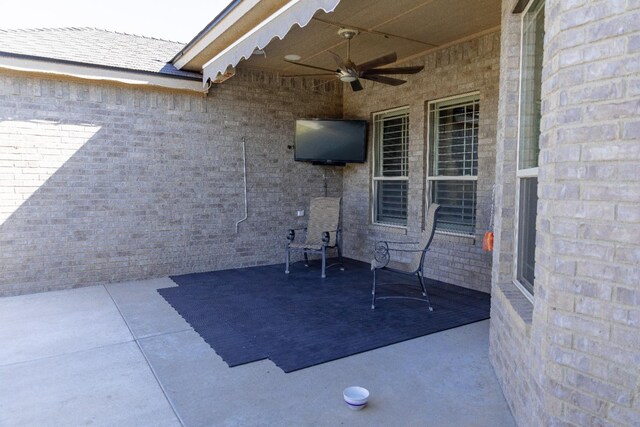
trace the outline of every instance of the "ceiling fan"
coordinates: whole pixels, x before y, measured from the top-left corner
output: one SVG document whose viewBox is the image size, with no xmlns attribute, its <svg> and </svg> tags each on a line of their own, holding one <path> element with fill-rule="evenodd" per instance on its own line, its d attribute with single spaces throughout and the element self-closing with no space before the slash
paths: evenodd
<svg viewBox="0 0 640 427">
<path fill-rule="evenodd" d="M 387 75 L 405 74 L 414 74 L 423 70 L 424 66 L 415 66 L 388 68 L 378 68 L 392 63 L 397 61 L 397 54 L 393 52 L 358 65 L 353 62 L 350 58 L 350 40 L 358 34 L 357 30 L 343 28 L 338 31 L 338 35 L 347 40 L 347 57 L 345 61 L 336 53 L 329 51 L 328 52 L 333 58 L 339 68 L 335 70 L 300 63 L 292 60 L 284 59 L 287 62 L 296 65 L 318 70 L 324 71 L 324 73 L 314 74 L 282 76 L 285 77 L 323 77 L 334 76 L 344 82 L 350 83 L 351 87 L 353 91 L 361 91 L 363 87 L 359 80 L 363 79 L 394 86 L 400 86 L 407 81 L 392 77 L 387 77 Z"/>
</svg>

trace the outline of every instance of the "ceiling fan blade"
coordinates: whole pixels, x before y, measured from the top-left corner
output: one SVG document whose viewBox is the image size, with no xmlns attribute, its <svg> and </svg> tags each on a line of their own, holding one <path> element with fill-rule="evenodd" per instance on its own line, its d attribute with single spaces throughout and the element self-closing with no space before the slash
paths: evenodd
<svg viewBox="0 0 640 427">
<path fill-rule="evenodd" d="M 343 60 L 339 55 L 334 52 L 330 51 L 327 51 L 333 58 L 336 64 L 341 70 L 345 70 L 346 68 L 345 62 Z"/>
<path fill-rule="evenodd" d="M 393 62 L 397 61 L 397 53 L 393 52 L 380 57 L 379 57 L 361 64 L 357 67 L 359 71 L 366 71 L 378 67 L 393 63 Z"/>
<path fill-rule="evenodd" d="M 380 75 L 405 74 L 415 74 L 423 70 L 425 68 L 422 66 L 410 66 L 408 67 L 400 67 L 380 68 L 376 68 L 367 70 L 362 72 L 362 75 L 371 75 L 375 74 Z"/>
<path fill-rule="evenodd" d="M 364 75 L 360 77 L 360 78 L 394 86 L 398 86 L 403 84 L 407 81 L 394 78 L 376 75 Z"/>
<path fill-rule="evenodd" d="M 351 87 L 354 92 L 359 91 L 360 91 L 364 88 L 363 87 L 359 80 L 355 80 L 350 83 Z"/>
<path fill-rule="evenodd" d="M 339 81 L 331 79 L 327 79 L 322 82 L 311 87 L 311 89 L 317 89 L 321 87 L 325 86 L 331 83 L 340 83 Z"/>
<path fill-rule="evenodd" d="M 305 67 L 314 69 L 328 72 L 333 73 L 335 73 L 335 70 L 329 69 L 324 68 L 310 65 L 292 61 L 284 60 L 286 62 L 291 64 Z"/>
<path fill-rule="evenodd" d="M 309 77 L 318 77 L 331 78 L 335 78 L 337 73 L 333 72 L 335 73 L 327 73 L 311 74 L 307 74 L 287 75 L 283 75 L 279 77 L 286 78 Z"/>
</svg>

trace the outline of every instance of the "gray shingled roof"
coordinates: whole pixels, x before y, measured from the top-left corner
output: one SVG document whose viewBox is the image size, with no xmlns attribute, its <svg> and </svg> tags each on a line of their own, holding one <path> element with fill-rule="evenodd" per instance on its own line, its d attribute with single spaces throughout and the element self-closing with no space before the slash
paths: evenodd
<svg viewBox="0 0 640 427">
<path fill-rule="evenodd" d="M 179 77 L 202 78 L 199 74 L 176 69 L 173 65 L 167 62 L 184 47 L 183 43 L 169 41 L 146 37 L 91 28 L 60 28 L 56 29 L 0 30 L 0 56 L 4 55 L 34 57 L 56 61 L 70 62 L 105 67 L 155 73 Z"/>
</svg>

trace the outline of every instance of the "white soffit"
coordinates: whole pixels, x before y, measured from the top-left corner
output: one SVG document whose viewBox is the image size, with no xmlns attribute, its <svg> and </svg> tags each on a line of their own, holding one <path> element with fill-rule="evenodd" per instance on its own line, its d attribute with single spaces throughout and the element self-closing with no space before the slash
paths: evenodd
<svg viewBox="0 0 640 427">
<path fill-rule="evenodd" d="M 231 73 L 227 73 L 229 67 L 233 68 L 243 59 L 248 59 L 256 48 L 263 49 L 276 37 L 282 40 L 294 25 L 305 27 L 317 11 L 322 10 L 326 13 L 332 12 L 341 0 L 292 0 L 260 24 L 234 42 L 204 65 L 203 70 L 203 80 L 205 84 L 209 79 L 214 82 L 224 81 Z"/>
</svg>

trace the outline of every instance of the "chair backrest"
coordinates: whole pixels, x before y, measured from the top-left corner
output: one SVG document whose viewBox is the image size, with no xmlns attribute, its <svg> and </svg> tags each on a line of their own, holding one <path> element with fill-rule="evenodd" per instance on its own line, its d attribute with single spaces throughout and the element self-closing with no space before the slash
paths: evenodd
<svg viewBox="0 0 640 427">
<path fill-rule="evenodd" d="M 433 239 L 435 232 L 438 214 L 440 208 L 440 204 L 432 203 L 427 211 L 425 228 L 421 235 L 418 248 L 423 250 L 414 254 L 411 261 L 411 270 L 416 271 L 422 267 L 425 255 Z"/>
<path fill-rule="evenodd" d="M 340 214 L 340 209 L 341 197 L 319 197 L 311 200 L 309 211 L 309 220 L 307 225 L 306 244 L 322 244 L 322 233 L 326 231 L 330 231 L 330 240 L 327 246 L 335 246 L 337 237 L 335 230 L 339 228 Z"/>
</svg>

